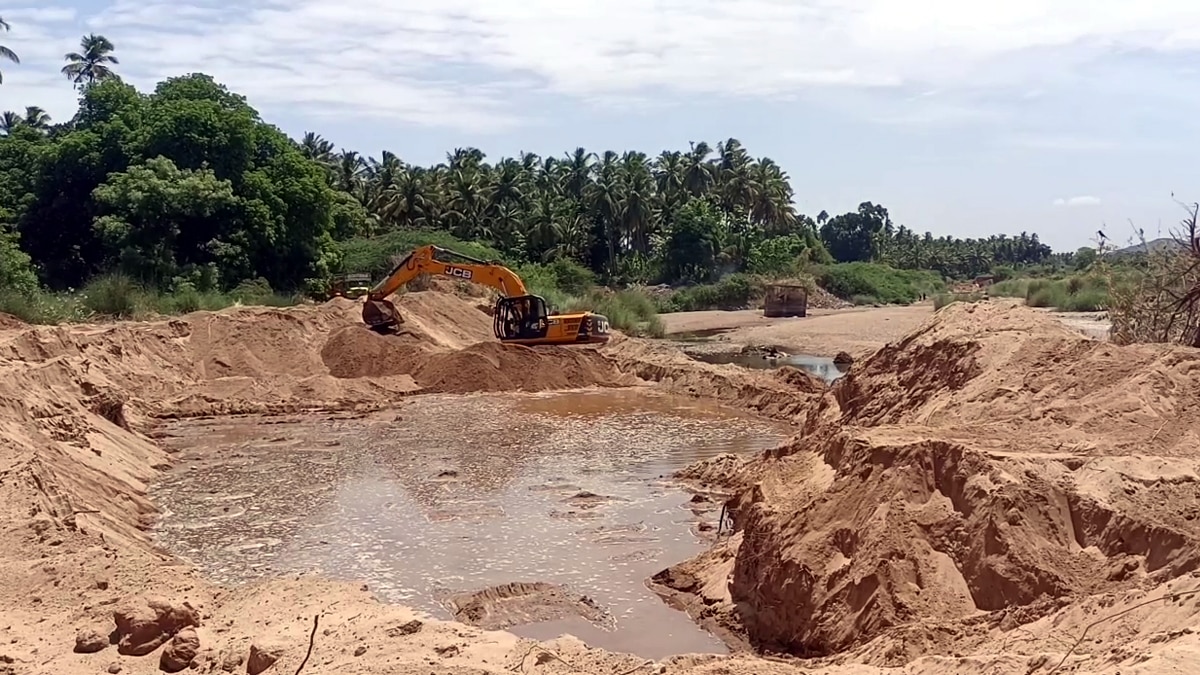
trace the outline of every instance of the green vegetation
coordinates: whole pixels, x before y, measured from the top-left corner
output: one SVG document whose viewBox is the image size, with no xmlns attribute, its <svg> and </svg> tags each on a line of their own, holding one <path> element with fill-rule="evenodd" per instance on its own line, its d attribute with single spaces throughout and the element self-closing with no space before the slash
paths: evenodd
<svg viewBox="0 0 1200 675">
<path fill-rule="evenodd" d="M 38 288 L 24 291 L 6 287 L 0 288 L 0 311 L 34 324 L 54 324 L 86 321 L 96 316 L 140 319 L 205 310 L 217 310 L 238 305 L 291 306 L 303 300 L 300 296 L 275 294 L 264 279 L 250 280 L 227 292 L 200 291 L 186 284 L 169 293 L 150 287 L 118 273 L 95 277 L 78 292 L 55 292 Z"/>
<path fill-rule="evenodd" d="M 921 270 L 901 270 L 875 263 L 853 262 L 820 267 L 816 271 L 816 279 L 818 284 L 838 297 L 852 299 L 857 304 L 905 304 L 915 302 L 923 296 L 939 292 L 944 286 L 944 281 L 937 273 Z"/>
<path fill-rule="evenodd" d="M 1026 301 L 1027 306 L 1052 308 L 1062 311 L 1102 311 L 1108 304 L 1108 292 L 1107 281 L 1101 277 L 1080 275 L 1063 280 L 1032 280 L 1027 284 Z"/>
<path fill-rule="evenodd" d="M 997 297 L 1023 298 L 1027 305 L 1033 307 L 1051 308 L 1060 311 L 1076 311 L 1080 312 L 1101 311 L 1109 308 L 1112 283 L 1126 283 L 1133 269 L 1120 265 L 1103 274 L 1090 267 L 1082 273 L 1050 278 L 1029 278 L 1011 279 L 993 284 L 989 289 L 989 295 Z"/>
<path fill-rule="evenodd" d="M 379 279 L 404 252 L 427 242 L 510 265 L 557 308 L 586 307 L 607 313 L 615 324 L 655 332 L 655 309 L 741 308 L 754 304 L 768 279 L 809 278 L 841 297 L 864 303 L 905 303 L 943 288 L 943 280 L 1042 265 L 1062 267 L 1070 257 L 1056 256 L 1032 234 L 967 240 L 919 234 L 892 221 L 886 208 L 867 201 L 848 214 L 807 216 L 794 210 L 795 196 L 787 173 L 769 157 L 754 158 L 736 138 L 658 153 L 574 150 L 559 156 L 522 155 L 491 161 L 476 148 L 457 148 L 434 167 L 407 163 L 388 151 L 373 159 L 340 149 L 312 132 L 295 142 L 262 120 L 246 100 L 201 73 L 171 78 L 145 94 L 120 81 L 114 43 L 102 35 L 86 35 L 60 72 L 80 91 L 79 109 L 71 119 L 57 123 L 36 106 L 0 117 L 0 305 L 34 321 L 77 320 L 95 315 L 122 317 L 220 307 L 237 302 L 290 303 L 305 295 L 321 297 L 334 273 L 367 271 Z M 625 288 L 652 283 L 683 288 L 659 303 Z M 19 64 L 12 51 L 0 49 L 0 57 Z"/>
<path fill-rule="evenodd" d="M 685 287 L 672 295 L 662 303 L 662 310 L 667 312 L 688 311 L 698 311 L 712 309 L 730 310 L 743 309 L 762 297 L 765 291 L 765 283 L 761 277 L 742 274 L 734 274 L 725 277 L 715 283 Z"/>
<path fill-rule="evenodd" d="M 935 311 L 951 304 L 960 302 L 971 303 L 978 302 L 983 299 L 983 294 L 975 292 L 971 293 L 953 293 L 943 292 L 934 296 L 934 307 Z"/>
</svg>

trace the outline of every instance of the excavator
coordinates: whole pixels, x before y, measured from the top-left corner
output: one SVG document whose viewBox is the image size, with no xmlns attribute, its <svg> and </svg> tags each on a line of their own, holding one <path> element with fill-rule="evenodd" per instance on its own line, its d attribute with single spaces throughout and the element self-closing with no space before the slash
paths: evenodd
<svg viewBox="0 0 1200 675">
<path fill-rule="evenodd" d="M 366 295 L 362 311 L 363 322 L 371 329 L 380 333 L 394 332 L 403 319 L 398 310 L 387 298 L 422 273 L 481 284 L 498 290 L 501 295 L 494 308 L 493 314 L 495 335 L 501 342 L 531 346 L 542 345 L 599 344 L 609 341 L 609 322 L 605 316 L 587 311 L 567 314 L 549 315 L 545 301 L 542 297 L 528 293 L 524 283 L 516 273 L 499 263 L 481 260 L 429 244 L 413 250 L 396 265 L 387 277 L 370 289 Z"/>
</svg>

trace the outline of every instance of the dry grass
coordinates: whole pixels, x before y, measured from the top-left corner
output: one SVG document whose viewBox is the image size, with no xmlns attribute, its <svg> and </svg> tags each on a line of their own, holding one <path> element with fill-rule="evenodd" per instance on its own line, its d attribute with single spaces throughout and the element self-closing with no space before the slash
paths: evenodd
<svg viewBox="0 0 1200 675">
<path fill-rule="evenodd" d="M 1169 343 L 1200 347 L 1200 227 L 1198 223 L 1200 204 L 1182 205 L 1188 212 L 1179 229 L 1170 233 L 1178 245 L 1146 251 L 1144 261 L 1134 278 L 1123 283 L 1111 283 L 1109 317 L 1112 324 L 1111 340 L 1118 344 L 1145 343 Z M 1111 275 L 1112 268 L 1105 266 L 1105 272 Z"/>
</svg>

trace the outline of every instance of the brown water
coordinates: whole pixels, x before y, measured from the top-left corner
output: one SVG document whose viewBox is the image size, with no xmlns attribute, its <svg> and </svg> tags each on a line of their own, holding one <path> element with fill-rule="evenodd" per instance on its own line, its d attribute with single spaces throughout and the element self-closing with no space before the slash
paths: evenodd
<svg viewBox="0 0 1200 675">
<path fill-rule="evenodd" d="M 174 422 L 164 428 L 166 445 L 178 451 L 179 463 L 150 492 L 164 512 L 154 534 L 159 542 L 224 583 L 235 584 L 275 574 L 306 572 L 366 582 L 381 599 L 421 608 L 440 618 L 451 618 L 439 600 L 448 594 L 512 582 L 551 582 L 589 596 L 614 619 L 596 625 L 578 617 L 512 627 L 517 634 L 546 639 L 567 631 L 596 646 L 657 658 L 676 653 L 726 651 L 721 643 L 661 601 L 645 585 L 646 577 L 698 553 L 707 545 L 696 532 L 700 521 L 715 522 L 715 509 L 699 514 L 689 508 L 688 494 L 661 478 L 692 461 L 722 453 L 756 451 L 775 445 L 787 435 L 786 427 L 700 402 L 637 389 L 527 395 L 425 396 L 410 399 L 398 410 L 357 417 L 248 418 Z"/>
<path fill-rule="evenodd" d="M 776 357 L 771 357 L 752 352 L 703 352 L 701 353 L 689 353 L 689 357 L 703 362 L 717 364 L 732 364 L 754 369 L 773 369 L 788 366 L 804 370 L 831 383 L 849 372 L 849 365 L 838 364 L 831 358 L 800 354 L 788 354 Z"/>
</svg>

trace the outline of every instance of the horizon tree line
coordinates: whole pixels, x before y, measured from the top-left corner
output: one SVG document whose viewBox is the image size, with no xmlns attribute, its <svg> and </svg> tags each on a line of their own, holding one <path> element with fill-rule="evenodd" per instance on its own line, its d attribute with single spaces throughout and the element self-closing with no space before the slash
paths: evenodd
<svg viewBox="0 0 1200 675">
<path fill-rule="evenodd" d="M 772 158 L 753 158 L 735 137 L 715 144 L 692 142 L 687 150 L 665 150 L 653 157 L 641 151 L 590 151 L 581 147 L 557 157 L 525 153 L 491 163 L 479 148 L 456 148 L 435 166 L 410 165 L 388 150 L 376 158 L 335 147 L 317 133 L 307 132 L 297 144 L 305 156 L 323 167 L 330 186 L 358 201 L 369 216 L 361 231 L 341 233 L 350 236 L 369 236 L 397 229 L 437 229 L 463 239 L 486 242 L 501 250 L 539 262 L 567 257 L 611 277 L 645 281 L 660 276 L 672 245 L 699 252 L 717 268 L 732 271 L 784 272 L 785 261 L 838 262 L 871 261 L 909 269 L 933 269 L 947 276 L 972 276 L 998 265 L 1018 266 L 1046 262 L 1053 254 L 1034 234 L 962 240 L 952 236 L 919 235 L 892 222 L 886 208 L 866 201 L 855 211 L 833 217 L 821 210 L 815 219 L 797 211 L 791 178 Z M 112 67 L 120 64 L 112 41 L 101 34 L 83 35 L 79 51 L 67 53 L 60 72 L 82 92 L 95 82 L 120 78 Z M 45 109 L 29 105 L 24 112 L 0 112 L 0 133 L 7 134 L 20 125 L 48 133 L 55 127 Z M 695 199 L 709 203 L 713 217 L 691 232 L 686 245 L 677 240 L 680 212 Z M 19 55 L 0 45 L 0 57 L 19 64 Z M 10 26 L 0 17 L 0 30 Z"/>
</svg>

